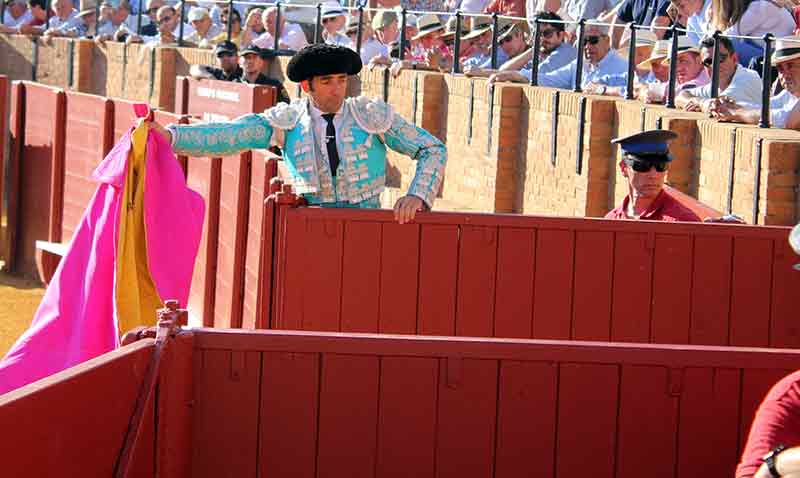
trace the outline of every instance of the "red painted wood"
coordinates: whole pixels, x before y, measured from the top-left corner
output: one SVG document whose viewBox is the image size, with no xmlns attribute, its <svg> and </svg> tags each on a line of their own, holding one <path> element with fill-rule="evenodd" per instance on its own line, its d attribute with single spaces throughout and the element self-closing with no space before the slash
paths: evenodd
<svg viewBox="0 0 800 478">
<path fill-rule="evenodd" d="M 276 231 L 277 250 L 281 252 L 277 266 L 275 282 L 275 318 L 272 327 L 282 329 L 299 330 L 303 328 L 304 297 L 305 279 L 303 274 L 307 268 L 306 251 L 306 218 L 284 207 L 279 207 L 279 217 L 277 221 L 283 230 Z"/>
<path fill-rule="evenodd" d="M 319 400 L 319 354 L 301 354 L 297 353 L 265 352 L 263 356 L 263 369 L 261 382 L 260 425 L 260 448 L 259 452 L 260 468 L 260 476 L 293 476 L 299 478 L 314 478 L 316 471 L 317 423 Z"/>
<path fill-rule="evenodd" d="M 416 224 L 400 224 L 385 221 L 382 225 L 380 268 L 379 333 L 394 333 L 413 334 L 417 332 L 417 316 L 419 265 L 420 227 Z"/>
<path fill-rule="evenodd" d="M 271 168 L 268 164 L 276 159 L 254 151 L 251 166 L 251 175 L 247 225 L 248 225 L 244 267 L 242 313 L 242 328 L 264 328 L 267 324 L 257 323 L 258 311 L 259 277 L 261 270 L 261 257 L 265 244 L 264 203 L 269 193 L 269 185 Z M 271 247 L 272 237 L 268 238 Z M 273 218 L 267 218 L 271 222 Z M 272 258 L 270 253 L 269 262 Z"/>
<path fill-rule="evenodd" d="M 27 92 L 25 82 L 15 81 L 12 84 L 10 143 L 10 154 L 8 172 L 8 202 L 7 223 L 3 231 L 3 258 L 9 271 L 17 271 L 17 245 L 19 233 L 19 219 L 21 196 L 21 165 L 25 140 L 25 107 Z"/>
<path fill-rule="evenodd" d="M 418 320 L 417 333 L 428 335 L 455 335 L 456 295 L 457 293 L 459 230 L 456 226 L 426 225 L 421 228 L 418 305 Z"/>
<path fill-rule="evenodd" d="M 561 478 L 581 477 L 586 475 L 586 465 L 591 463 L 591 472 L 594 477 L 614 477 L 617 428 L 616 421 L 619 404 L 618 394 L 619 372 L 617 365 L 607 365 L 566 363 L 560 365 L 558 391 L 558 421 L 556 463 L 556 477 Z M 588 407 L 588 397 L 592 398 Z"/>
<path fill-rule="evenodd" d="M 157 453 L 158 473 L 165 478 L 183 478 L 191 476 L 191 467 L 192 451 L 189 445 L 192 441 L 193 397 L 193 334 L 180 334 L 163 349 L 163 361 L 159 370 L 158 406 Z"/>
<path fill-rule="evenodd" d="M 342 277 L 343 223 L 339 221 L 320 220 L 314 219 L 305 221 L 305 233 L 303 237 L 304 262 L 286 264 L 287 287 L 292 287 L 287 276 L 296 275 L 302 276 L 295 281 L 294 287 L 300 287 L 302 319 L 301 328 L 305 330 L 341 331 L 341 315 L 340 311 L 342 291 Z"/>
<path fill-rule="evenodd" d="M 549 339 L 569 339 L 571 332 L 572 300 L 574 256 L 574 235 L 572 231 L 560 230 L 540 229 L 537 233 L 536 270 L 534 280 L 534 304 L 532 338 Z"/>
<path fill-rule="evenodd" d="M 694 253 L 694 262 L 690 343 L 706 345 L 727 345 L 729 341 L 729 319 L 731 295 L 731 272 L 732 242 L 730 237 L 707 237 L 699 236 L 695 238 Z"/>
<path fill-rule="evenodd" d="M 539 362 L 528 362 L 507 360 L 501 362 L 498 404 L 498 417 L 495 478 L 513 478 L 521 476 L 552 476 L 554 471 L 556 428 L 558 367 L 555 363 Z"/>
<path fill-rule="evenodd" d="M 620 233 L 616 235 L 614 274 L 614 286 L 611 341 L 649 342 L 650 333 L 652 264 L 653 245 L 650 241 L 652 236 L 641 233 Z"/>
<path fill-rule="evenodd" d="M 493 360 L 479 360 L 455 358 L 440 359 L 439 377 L 438 430 L 437 438 L 436 459 L 437 477 L 493 477 L 496 421 L 498 362 Z"/>
<path fill-rule="evenodd" d="M 500 228 L 498 234 L 497 271 L 497 279 L 495 307 L 495 325 L 494 336 L 514 338 L 530 338 L 532 334 L 533 300 L 535 260 L 536 233 L 533 229 Z"/>
<path fill-rule="evenodd" d="M 137 119 L 133 107 L 136 104 L 141 102 L 134 101 L 117 98 L 112 99 L 114 103 L 113 114 L 114 112 L 113 131 L 112 137 L 115 144 L 127 132 L 132 128 L 136 126 Z"/>
<path fill-rule="evenodd" d="M 465 226 L 461 228 L 460 239 L 458 272 L 457 311 L 455 334 L 459 336 L 471 336 L 488 337 L 494 335 L 494 322 L 495 290 L 497 267 L 497 228 Z"/>
<path fill-rule="evenodd" d="M 781 347 L 800 348 L 800 324 L 797 320 L 797 311 L 798 291 L 800 291 L 800 272 L 794 268 L 796 264 L 800 264 L 800 256 L 794 253 L 785 236 L 775 239 L 772 272 L 771 310 L 770 319 L 770 347 Z"/>
<path fill-rule="evenodd" d="M 248 351 L 204 350 L 195 353 L 194 382 L 194 408 L 192 473 L 192 477 L 254 476 L 257 468 L 257 440 L 259 425 L 253 416 L 259 407 L 259 384 L 261 376 L 261 353 Z M 225 461 L 218 459 L 221 455 L 229 458 Z M 224 414 L 225 420 L 219 419 Z"/>
<path fill-rule="evenodd" d="M 386 357 L 381 359 L 377 463 L 375 475 L 379 478 L 434 477 L 437 416 L 437 394 L 439 375 L 439 364 L 437 359 L 430 358 Z"/>
<path fill-rule="evenodd" d="M 8 108 L 10 95 L 10 89 L 11 83 L 6 75 L 0 75 L 0 133 L 0 153 L 0 171 L 6 171 L 6 147 L 7 133 L 9 130 L 9 119 L 14 118 Z M 0 197 L 5 197 L 6 187 L 5 181 L 0 181 Z M 5 204 L 0 204 L 0 217 L 5 217 L 7 212 Z M 2 258 L 7 260 L 7 257 Z M 0 236 L 0 243 L 2 239 Z"/>
<path fill-rule="evenodd" d="M 357 222 L 349 222 L 344 225 L 344 236 L 342 261 L 341 318 L 341 330 L 348 332 L 378 332 L 380 288 L 381 252 L 381 224 L 377 223 Z"/>
<path fill-rule="evenodd" d="M 733 476 L 738 457 L 737 449 L 739 428 L 738 421 L 740 403 L 739 396 L 741 387 L 739 370 L 703 368 L 686 368 L 682 374 L 680 413 L 680 428 L 677 436 L 680 446 L 678 452 L 677 477 L 692 477 L 703 474 L 703 470 L 723 470 L 722 476 Z M 709 454 L 710 448 L 716 451 Z"/>
<path fill-rule="evenodd" d="M 578 232 L 576 236 L 574 274 L 574 287 L 572 329 L 571 338 L 578 340 L 609 340 L 611 324 L 611 307 L 613 280 L 612 276 L 614 259 L 614 238 L 612 233 L 604 232 Z"/>
<path fill-rule="evenodd" d="M 379 382 L 379 361 L 377 357 L 360 357 L 331 354 L 324 354 L 322 362 L 322 368 L 320 392 L 318 469 L 317 476 L 321 478 L 346 476 L 351 477 L 372 477 L 375 473 L 377 434 Z"/>
<path fill-rule="evenodd" d="M 772 286 L 771 279 L 772 273 L 773 241 L 761 239 L 751 239 L 743 238 L 735 240 L 733 247 L 732 281 L 730 295 L 730 344 L 737 346 L 754 346 L 765 347 L 769 346 L 769 324 L 766 320 L 756 321 L 752 317 L 770 317 L 770 293 Z"/>
<path fill-rule="evenodd" d="M 756 410 L 772 386 L 782 378 L 795 370 L 791 370 L 774 368 L 775 369 L 762 370 L 752 369 L 742 371 L 742 381 L 740 410 L 739 445 L 739 452 L 743 450 L 750 430 L 750 426 L 755 415 Z M 741 453 L 736 453 L 738 457 Z"/>
<path fill-rule="evenodd" d="M 681 370 L 674 371 L 664 367 L 656 367 L 631 365 L 622 367 L 619 403 L 618 432 L 620 437 L 617 447 L 616 458 L 616 477 L 639 477 L 644 469 L 648 469 L 647 476 L 656 477 L 673 477 L 676 450 L 679 403 L 679 390 L 675 390 L 677 377 L 681 376 Z"/>
<path fill-rule="evenodd" d="M 652 300 L 650 340 L 654 343 L 669 343 L 684 344 L 689 343 L 692 279 L 693 243 L 690 235 L 676 235 L 658 234 L 655 240 Z"/>
</svg>

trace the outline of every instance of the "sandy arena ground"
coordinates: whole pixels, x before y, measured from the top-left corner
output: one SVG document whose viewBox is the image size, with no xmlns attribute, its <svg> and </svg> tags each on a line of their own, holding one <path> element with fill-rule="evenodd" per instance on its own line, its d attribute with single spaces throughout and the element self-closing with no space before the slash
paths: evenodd
<svg viewBox="0 0 800 478">
<path fill-rule="evenodd" d="M 0 270 L 0 358 L 4 355 L 17 339 L 29 326 L 31 321 L 44 293 L 44 289 L 41 284 L 35 281 L 12 276 Z"/>
</svg>

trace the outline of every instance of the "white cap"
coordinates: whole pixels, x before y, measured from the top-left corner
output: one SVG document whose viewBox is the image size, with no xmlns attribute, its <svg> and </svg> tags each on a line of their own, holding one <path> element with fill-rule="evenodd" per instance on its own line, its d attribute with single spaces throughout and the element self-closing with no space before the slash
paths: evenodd
<svg viewBox="0 0 800 478">
<path fill-rule="evenodd" d="M 201 7 L 192 7 L 188 14 L 188 21 L 191 22 L 201 20 L 207 17 L 210 17 L 209 11 L 205 8 Z"/>
<path fill-rule="evenodd" d="M 321 10 L 321 18 L 332 18 L 340 16 L 345 16 L 347 13 L 345 9 L 337 2 L 327 2 L 322 5 Z"/>
</svg>

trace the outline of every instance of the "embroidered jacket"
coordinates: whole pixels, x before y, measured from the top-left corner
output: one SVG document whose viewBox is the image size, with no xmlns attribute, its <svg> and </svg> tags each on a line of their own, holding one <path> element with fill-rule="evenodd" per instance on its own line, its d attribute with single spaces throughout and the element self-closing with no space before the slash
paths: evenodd
<svg viewBox="0 0 800 478">
<path fill-rule="evenodd" d="M 295 192 L 302 195 L 312 204 L 341 207 L 380 207 L 379 195 L 385 187 L 386 147 L 417 160 L 416 172 L 408 192 L 432 206 L 443 178 L 446 161 L 446 149 L 443 143 L 424 130 L 410 124 L 392 110 L 391 106 L 380 100 L 371 100 L 365 97 L 347 98 L 342 109 L 341 126 L 337 128 L 337 146 L 341 156 L 334 185 L 326 150 L 314 130 L 307 97 L 288 104 L 279 104 L 260 114 L 249 114 L 238 118 L 231 122 L 188 125 L 170 125 L 175 153 L 196 156 L 228 156 L 244 150 L 266 148 L 274 144 L 281 146 L 284 152 L 284 161 L 291 176 Z"/>
</svg>

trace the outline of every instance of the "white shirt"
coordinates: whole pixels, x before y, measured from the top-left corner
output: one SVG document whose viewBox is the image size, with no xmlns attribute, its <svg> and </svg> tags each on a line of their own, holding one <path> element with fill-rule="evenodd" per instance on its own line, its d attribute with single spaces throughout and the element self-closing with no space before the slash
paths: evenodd
<svg viewBox="0 0 800 478">
<path fill-rule="evenodd" d="M 762 36 L 767 33 L 771 33 L 777 38 L 791 35 L 796 27 L 796 23 L 792 15 L 788 9 L 778 6 L 767 0 L 758 0 L 751 3 L 737 24 L 730 27 L 722 33 L 727 35 Z M 764 45 L 762 40 L 755 42 L 760 46 Z"/>
<path fill-rule="evenodd" d="M 318 146 L 322 154 L 322 159 L 330 165 L 327 153 L 327 140 L 326 136 L 327 122 L 322 116 L 323 112 L 316 107 L 311 100 L 308 104 L 313 127 L 313 129 Z M 344 103 L 335 114 L 333 120 L 333 124 L 337 134 L 338 135 L 342 129 L 342 123 L 344 115 L 342 114 Z M 343 152 L 339 149 L 337 141 L 337 152 L 339 153 L 340 165 L 344 157 Z M 336 141 L 336 137 L 331 140 Z"/>
<path fill-rule="evenodd" d="M 210 40 L 222 33 L 223 29 L 218 25 L 212 24 L 208 30 L 205 36 L 201 37 L 197 31 L 192 31 L 191 34 L 187 34 L 185 29 L 184 32 L 184 40 L 193 43 L 198 44 L 204 40 Z"/>
<path fill-rule="evenodd" d="M 50 29 L 67 29 L 72 27 L 81 21 L 77 17 L 78 11 L 74 8 L 71 13 L 63 20 L 57 16 L 52 16 L 49 21 L 47 28 Z"/>
<path fill-rule="evenodd" d="M 463 13 L 468 13 L 473 14 L 482 13 L 485 8 L 488 4 L 490 0 L 462 0 L 460 8 Z"/>
<path fill-rule="evenodd" d="M 31 10 L 25 10 L 23 14 L 19 17 L 15 18 L 11 15 L 9 10 L 7 9 L 5 13 L 5 17 L 3 25 L 10 28 L 16 28 L 34 19 L 30 11 Z"/>
<path fill-rule="evenodd" d="M 725 90 L 719 92 L 719 96 L 727 96 L 735 100 L 736 103 L 748 109 L 755 109 L 761 107 L 761 87 L 762 83 L 761 79 L 755 71 L 737 65 L 737 67 L 729 85 Z M 707 99 L 711 99 L 711 87 L 710 83 L 699 87 L 687 90 L 689 93 L 698 98 Z"/>
<path fill-rule="evenodd" d="M 705 0 L 704 4 L 699 11 L 688 18 L 687 23 L 687 35 L 695 44 L 699 44 L 701 40 L 706 34 L 708 30 L 708 20 L 707 13 L 712 0 Z"/>
<path fill-rule="evenodd" d="M 328 44 L 347 47 L 353 49 L 353 45 L 349 38 L 345 35 L 339 32 L 332 33 L 328 33 L 326 30 L 321 33 L 325 43 Z"/>
<path fill-rule="evenodd" d="M 281 38 L 280 43 L 292 50 L 298 51 L 309 44 L 308 43 L 302 28 L 295 24 L 291 23 L 286 23 L 281 33 Z M 261 48 L 265 48 L 274 49 L 274 37 L 267 31 L 258 36 L 252 43 Z"/>
<path fill-rule="evenodd" d="M 388 58 L 389 56 L 389 47 L 374 38 L 370 37 L 366 42 L 362 43 L 360 55 L 362 62 L 365 65 L 369 63 L 372 58 L 381 56 Z M 356 44 L 351 47 L 355 50 Z"/>
<path fill-rule="evenodd" d="M 784 128 L 789 115 L 800 99 L 792 94 L 787 90 L 783 90 L 781 93 L 771 99 L 770 104 L 770 117 L 771 125 L 775 127 Z"/>
</svg>

